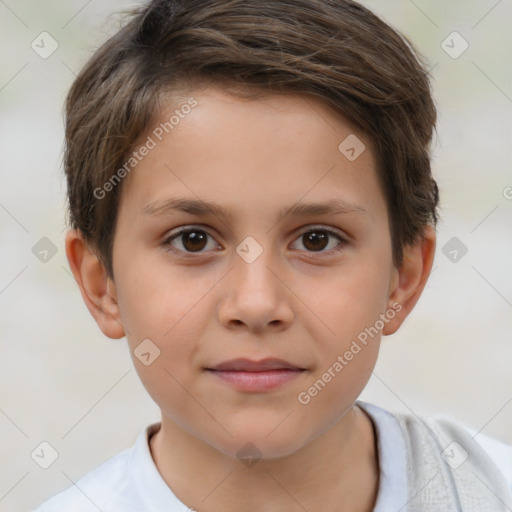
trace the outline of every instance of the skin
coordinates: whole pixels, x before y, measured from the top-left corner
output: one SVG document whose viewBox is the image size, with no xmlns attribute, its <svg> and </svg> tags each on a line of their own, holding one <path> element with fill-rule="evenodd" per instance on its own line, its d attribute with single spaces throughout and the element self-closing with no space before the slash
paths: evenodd
<svg viewBox="0 0 512 512">
<path fill-rule="evenodd" d="M 373 510 L 379 482 L 376 444 L 372 421 L 354 402 L 364 388 L 376 363 L 381 335 L 375 336 L 306 406 L 298 402 L 297 395 L 310 387 L 350 346 L 362 330 L 375 324 L 380 315 L 399 303 L 401 309 L 385 325 L 381 334 L 395 333 L 418 300 L 431 269 L 435 247 L 435 232 L 428 226 L 416 244 L 405 248 L 404 264 L 398 269 L 393 266 L 387 205 L 377 178 L 372 142 L 324 104 L 301 95 L 271 96 L 251 101 L 232 96 L 213 86 L 189 93 L 199 104 L 137 166 L 124 181 L 113 249 L 114 279 L 109 279 L 101 263 L 76 230 L 69 230 L 66 239 L 67 257 L 86 304 L 105 336 L 116 339 L 126 335 L 131 352 L 146 338 L 160 349 L 160 356 L 147 367 L 133 356 L 134 365 L 145 387 L 162 411 L 162 425 L 150 442 L 151 453 L 162 476 L 180 500 L 199 511 L 335 511 L 368 512 Z M 238 356 L 256 360 L 279 357 L 307 370 L 295 379 L 273 391 L 253 393 L 239 391 L 204 369 Z M 231 221 L 211 214 L 198 216 L 185 212 L 147 216 L 143 208 L 174 196 L 216 202 L 232 212 Z M 334 198 L 355 204 L 365 211 L 303 216 L 279 216 L 278 212 L 300 201 L 322 202 Z M 355 161 L 349 161 L 337 148 L 349 134 L 355 134 L 367 147 Z M 240 257 L 235 248 L 250 235 L 264 251 L 250 264 Z M 193 227 L 208 235 L 202 244 L 189 244 L 183 236 L 168 240 L 181 227 Z M 236 455 L 247 442 L 257 446 L 261 458 L 249 468 Z M 323 243 L 310 244 L 303 234 L 331 227 L 345 239 L 344 243 L 333 234 Z M 156 124 L 168 119 L 177 104 L 171 105 Z"/>
</svg>

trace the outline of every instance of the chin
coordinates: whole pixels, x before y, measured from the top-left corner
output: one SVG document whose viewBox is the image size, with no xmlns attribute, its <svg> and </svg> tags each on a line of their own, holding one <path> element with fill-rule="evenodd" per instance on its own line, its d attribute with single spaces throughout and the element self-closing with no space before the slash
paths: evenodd
<svg viewBox="0 0 512 512">
<path fill-rule="evenodd" d="M 307 433 L 301 430 L 299 425 L 291 422 L 287 425 L 282 415 L 278 420 L 264 421 L 260 418 L 252 418 L 232 424 L 226 427 L 233 437 L 225 436 L 219 440 L 210 440 L 210 444 L 218 450 L 234 458 L 252 457 L 267 460 L 276 459 L 288 456 L 300 450 L 308 441 Z"/>
</svg>

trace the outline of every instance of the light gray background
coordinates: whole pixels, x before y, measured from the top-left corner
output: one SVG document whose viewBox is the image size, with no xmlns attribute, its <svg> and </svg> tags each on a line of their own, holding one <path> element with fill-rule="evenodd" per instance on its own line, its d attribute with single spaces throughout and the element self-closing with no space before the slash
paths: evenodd
<svg viewBox="0 0 512 512">
<path fill-rule="evenodd" d="M 0 0 L 0 127 L 0 161 L 2 180 L 0 195 L 1 251 L 0 300 L 2 338 L 0 414 L 1 449 L 0 511 L 26 511 L 134 442 L 140 429 L 159 418 L 159 412 L 139 383 L 124 340 L 112 341 L 103 336 L 85 308 L 64 254 L 64 182 L 60 171 L 63 133 L 62 105 L 70 83 L 91 52 L 115 30 L 116 17 L 106 21 L 108 13 L 130 6 L 132 2 L 107 0 L 29 1 Z M 394 411 L 412 411 L 419 415 L 444 414 L 495 438 L 512 444 L 512 355 L 511 332 L 512 292 L 512 218 L 511 129 L 512 95 L 510 62 L 512 1 L 508 0 L 451 1 L 431 0 L 371 0 L 363 2 L 412 39 L 433 67 L 434 91 L 440 114 L 433 166 L 443 198 L 434 271 L 418 306 L 396 335 L 383 339 L 381 358 L 362 398 Z M 42 441 L 48 441 L 60 454 L 54 465 L 44 471 L 29 456 Z M 30 46 L 42 31 L 48 31 L 60 46 L 48 59 L 42 59 Z M 468 50 L 455 60 L 441 48 L 442 41 L 455 30 L 470 44 Z M 467 246 L 468 253 L 454 264 L 442 252 L 442 247 L 454 236 Z M 33 246 L 45 236 L 57 247 L 56 255 L 43 264 L 32 252 Z"/>
</svg>

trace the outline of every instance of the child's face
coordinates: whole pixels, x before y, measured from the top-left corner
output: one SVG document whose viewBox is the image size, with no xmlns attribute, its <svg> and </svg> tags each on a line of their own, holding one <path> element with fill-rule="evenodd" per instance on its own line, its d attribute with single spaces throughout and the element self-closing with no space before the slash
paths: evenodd
<svg viewBox="0 0 512 512">
<path fill-rule="evenodd" d="M 266 100 L 244 101 L 214 89 L 190 94 L 198 102 L 160 142 L 151 131 L 140 139 L 145 144 L 149 134 L 157 144 L 138 164 L 123 185 L 113 252 L 114 282 L 120 314 L 132 353 L 144 339 L 151 339 L 161 354 L 147 367 L 134 356 L 134 363 L 146 388 L 163 412 L 163 423 L 172 422 L 208 444 L 233 456 L 247 441 L 253 442 L 265 456 L 274 457 L 294 452 L 326 431 L 351 407 L 366 384 L 375 365 L 380 339 L 374 327 L 383 328 L 379 318 L 392 308 L 398 273 L 393 266 L 386 202 L 377 178 L 376 163 L 368 139 L 356 133 L 367 148 L 352 162 L 337 148 L 354 130 L 320 103 L 298 96 L 272 96 Z M 261 388 L 253 375 L 252 388 L 241 388 L 207 369 L 238 357 L 256 361 L 272 357 L 284 360 L 304 370 L 286 374 L 292 378 L 270 389 Z M 172 198 L 217 203 L 231 215 L 231 219 L 205 213 L 201 215 L 159 208 Z M 284 214 L 299 204 L 342 201 L 345 212 L 301 215 Z M 374 328 L 365 346 L 358 340 L 359 352 L 353 343 L 366 328 Z M 307 391 L 331 368 L 331 379 L 316 391 Z M 184 227 L 196 230 L 195 236 L 169 237 Z M 178 103 L 156 123 L 168 121 Z M 323 229 L 331 229 L 341 236 L 327 235 Z"/>
</svg>

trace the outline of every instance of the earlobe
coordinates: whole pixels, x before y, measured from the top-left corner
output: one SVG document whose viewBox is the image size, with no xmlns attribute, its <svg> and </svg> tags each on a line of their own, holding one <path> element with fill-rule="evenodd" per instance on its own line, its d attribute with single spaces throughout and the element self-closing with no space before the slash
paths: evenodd
<svg viewBox="0 0 512 512">
<path fill-rule="evenodd" d="M 436 242 L 436 235 L 435 230 L 431 227 L 427 225 L 422 236 L 416 244 L 404 248 L 404 256 L 402 265 L 394 273 L 389 296 L 388 307 L 395 310 L 396 314 L 385 326 L 382 331 L 384 335 L 390 335 L 397 331 L 400 326 L 416 304 L 423 291 L 432 268 L 434 258 Z"/>
<path fill-rule="evenodd" d="M 69 230 L 66 235 L 65 244 L 68 262 L 79 287 L 86 306 L 96 321 L 103 333 L 110 338 L 117 339 L 122 338 L 125 334 L 120 315 L 115 286 L 113 280 L 109 278 L 102 262 L 90 248 L 77 230 Z"/>
</svg>

